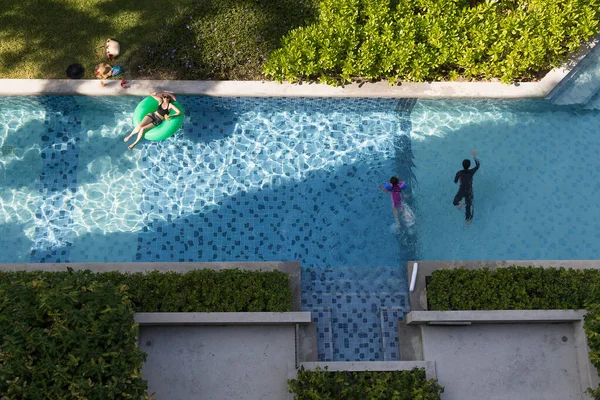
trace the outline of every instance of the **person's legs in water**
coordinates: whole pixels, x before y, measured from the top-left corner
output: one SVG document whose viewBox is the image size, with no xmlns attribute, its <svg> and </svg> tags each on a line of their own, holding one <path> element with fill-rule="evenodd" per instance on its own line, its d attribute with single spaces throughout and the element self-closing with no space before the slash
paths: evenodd
<svg viewBox="0 0 600 400">
<path fill-rule="evenodd" d="M 149 130 L 156 126 L 152 123 L 151 123 L 141 127 L 141 128 L 137 134 L 138 134 L 136 139 L 134 142 L 134 143 L 129 146 L 128 147 L 129 150 L 131 150 L 140 142 L 143 137 L 144 132 Z"/>
<path fill-rule="evenodd" d="M 461 191 L 460 187 L 453 201 L 453 206 L 458 206 L 458 210 L 459 212 L 462 208 L 463 204 L 464 204 L 462 200 L 466 197 L 462 190 Z"/>
<path fill-rule="evenodd" d="M 400 224 L 399 213 L 398 209 L 402 206 L 402 200 L 401 198 L 397 199 L 392 198 L 392 206 L 393 212 L 395 219 L 397 227 L 400 228 Z"/>
<path fill-rule="evenodd" d="M 398 208 L 401 206 L 397 205 L 399 206 L 394 205 L 393 210 L 393 212 L 395 219 L 397 227 L 399 228 L 401 227 L 400 222 Z"/>
<path fill-rule="evenodd" d="M 465 223 L 467 227 L 472 221 L 473 215 L 473 209 L 472 205 L 473 197 L 473 193 L 471 192 L 465 196 L 466 204 L 466 208 L 465 213 L 466 221 Z"/>
<path fill-rule="evenodd" d="M 137 127 L 125 138 L 124 137 L 124 142 L 125 142 L 129 141 L 132 136 L 139 132 L 141 128 L 148 124 L 153 122 L 153 119 L 148 115 L 146 115 Z"/>
</svg>

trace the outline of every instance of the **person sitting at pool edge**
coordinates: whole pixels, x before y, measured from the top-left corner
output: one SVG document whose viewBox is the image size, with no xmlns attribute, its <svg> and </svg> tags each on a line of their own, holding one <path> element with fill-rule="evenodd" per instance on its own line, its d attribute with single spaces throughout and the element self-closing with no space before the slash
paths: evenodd
<svg viewBox="0 0 600 400">
<path fill-rule="evenodd" d="M 181 115 L 181 111 L 170 101 L 176 101 L 176 98 L 172 93 L 166 92 L 155 93 L 157 92 L 151 94 L 152 97 L 156 99 L 159 103 L 157 110 L 155 112 L 147 114 L 140 123 L 123 141 L 126 142 L 134 135 L 137 133 L 137 137 L 134 143 L 127 147 L 131 150 L 139 143 L 143 137 L 144 133 L 153 128 L 160 125 L 165 120 Z M 170 116 L 169 114 L 170 110 L 175 110 L 176 114 Z"/>
<path fill-rule="evenodd" d="M 459 212 L 464 205 L 466 205 L 465 215 L 466 221 L 466 227 L 472 222 L 473 214 L 472 208 L 473 194 L 472 182 L 474 173 L 475 174 L 480 166 L 480 162 L 477 157 L 477 151 L 473 149 L 472 154 L 476 165 L 474 169 L 469 169 L 471 163 L 469 159 L 464 159 L 462 163 L 464 169 L 457 172 L 454 179 L 454 183 L 461 182 L 457 193 L 453 201 L 453 206 L 458 206 Z"/>
</svg>

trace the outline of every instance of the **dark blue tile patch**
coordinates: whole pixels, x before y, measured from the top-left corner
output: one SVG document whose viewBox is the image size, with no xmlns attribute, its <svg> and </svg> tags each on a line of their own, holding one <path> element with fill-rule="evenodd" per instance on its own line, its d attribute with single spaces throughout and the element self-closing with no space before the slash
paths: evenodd
<svg viewBox="0 0 600 400">
<path fill-rule="evenodd" d="M 163 205 L 164 193 L 175 198 L 181 194 L 169 192 L 171 176 L 168 171 L 179 169 L 188 149 L 184 146 L 173 149 L 168 158 L 143 157 L 141 170 L 144 171 L 142 203 L 139 216 L 146 219 L 147 228 L 138 235 L 138 248 L 135 261 L 157 261 L 298 260 L 304 265 L 344 266 L 349 265 L 398 265 L 398 253 L 386 251 L 394 244 L 394 237 L 388 232 L 391 212 L 376 185 L 396 170 L 394 160 L 387 158 L 360 160 L 337 168 L 310 172 L 303 180 L 283 179 L 257 191 L 242 191 L 218 201 L 214 206 L 201 207 L 196 213 L 177 218 L 177 205 Z M 398 100 L 385 99 L 255 99 L 194 97 L 186 98 L 188 114 L 191 118 L 184 127 L 184 135 L 190 139 L 211 141 L 222 138 L 235 128 L 240 112 L 252 112 L 275 113 L 308 111 L 317 109 L 323 112 L 353 112 L 375 109 L 394 113 L 398 108 Z M 385 204 L 385 210 L 376 210 L 387 219 L 372 216 L 362 203 L 367 199 L 377 204 Z M 187 190 L 194 191 L 209 184 L 205 179 L 199 179 Z M 151 146 L 162 146 L 161 142 Z"/>
<path fill-rule="evenodd" d="M 46 111 L 45 125 L 46 129 L 41 139 L 43 147 L 40 154 L 42 161 L 42 169 L 40 173 L 39 190 L 43 197 L 43 202 L 36 212 L 36 224 L 33 248 L 30 255 L 30 262 L 38 262 L 42 263 L 51 262 L 68 262 L 72 237 L 69 228 L 72 223 L 71 213 L 73 209 L 72 198 L 77 188 L 77 174 L 79 151 L 79 143 L 81 132 L 79 106 L 73 97 L 67 96 L 42 96 L 39 101 Z"/>
</svg>

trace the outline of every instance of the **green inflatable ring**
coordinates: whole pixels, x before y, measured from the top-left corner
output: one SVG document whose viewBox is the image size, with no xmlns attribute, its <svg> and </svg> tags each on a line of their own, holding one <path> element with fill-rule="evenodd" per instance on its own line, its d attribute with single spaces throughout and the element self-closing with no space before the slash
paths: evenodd
<svg viewBox="0 0 600 400">
<path fill-rule="evenodd" d="M 163 140 L 173 135 L 181 126 L 183 122 L 183 116 L 184 112 L 183 108 L 179 102 L 176 101 L 171 103 L 176 106 L 181 112 L 180 116 L 171 118 L 162 122 L 161 124 L 147 131 L 144 135 L 145 139 L 154 141 Z M 155 112 L 158 108 L 158 101 L 151 96 L 149 96 L 142 100 L 137 106 L 133 114 L 132 120 L 135 126 L 139 125 L 145 116 L 149 113 Z M 175 114 L 175 111 L 171 110 L 169 115 Z"/>
</svg>

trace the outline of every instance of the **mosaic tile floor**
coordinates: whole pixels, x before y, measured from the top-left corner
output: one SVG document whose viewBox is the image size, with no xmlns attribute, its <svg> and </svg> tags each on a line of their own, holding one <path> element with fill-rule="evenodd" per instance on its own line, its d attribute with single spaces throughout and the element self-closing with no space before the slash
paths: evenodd
<svg viewBox="0 0 600 400">
<path fill-rule="evenodd" d="M 417 101 L 410 99 L 272 99 L 181 97 L 187 109 L 182 132 L 163 142 L 144 142 L 133 152 L 121 140 L 132 128 L 129 118 L 138 98 L 45 97 L 11 98 L 0 110 L 0 243 L 0 262 L 273 261 L 299 260 L 303 265 L 302 308 L 312 311 L 318 329 L 320 360 L 398 360 L 396 325 L 408 310 L 405 261 L 415 259 L 573 259 L 598 258 L 600 227 L 593 222 L 600 213 L 599 194 L 600 113 L 579 108 L 551 106 L 541 101 Z M 462 216 L 450 204 L 456 189 L 451 178 L 472 148 L 478 148 L 483 166 L 475 178 L 475 223 L 465 230 Z M 417 214 L 417 225 L 394 234 L 390 230 L 392 219 L 388 196 L 376 188 L 394 173 L 410 183 L 406 201 Z"/>
</svg>

